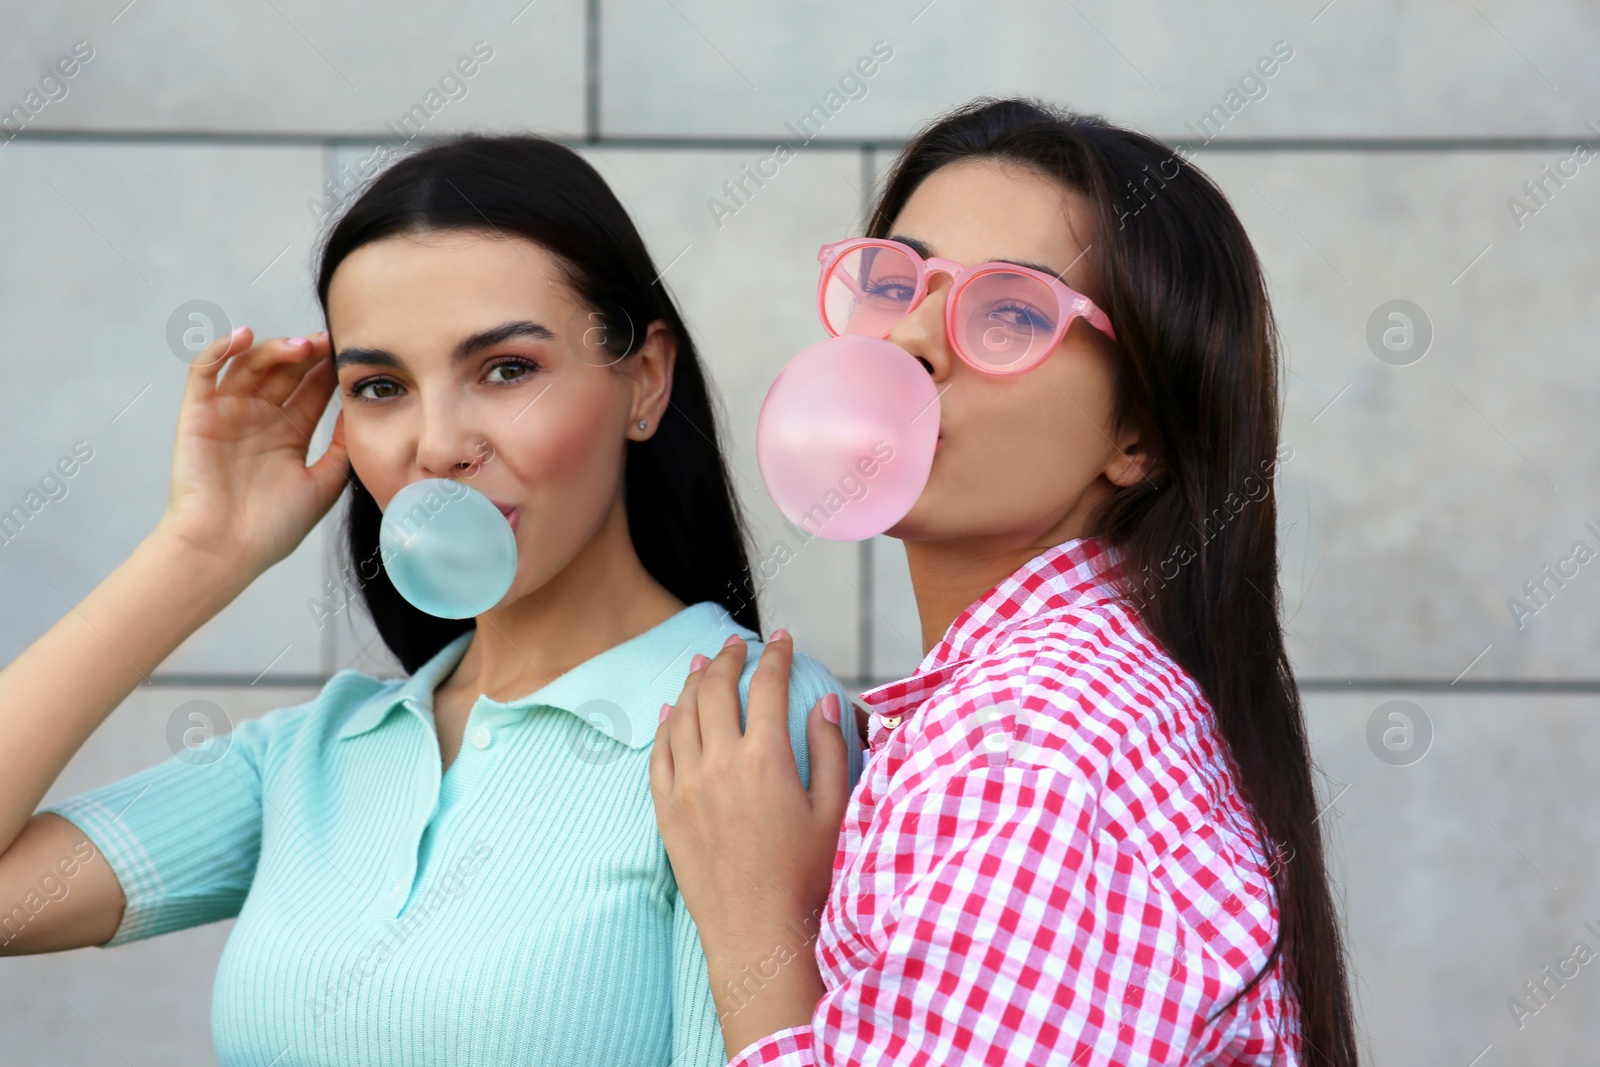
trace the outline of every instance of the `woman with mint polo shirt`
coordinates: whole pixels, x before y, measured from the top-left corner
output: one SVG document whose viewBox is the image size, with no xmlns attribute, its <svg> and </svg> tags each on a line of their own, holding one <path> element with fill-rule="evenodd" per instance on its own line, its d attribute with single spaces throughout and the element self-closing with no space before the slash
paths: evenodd
<svg viewBox="0 0 1600 1067">
<path fill-rule="evenodd" d="M 742 531 L 696 351 L 636 231 L 600 176 L 570 150 L 536 137 L 468 137 L 413 153 L 379 177 L 329 232 L 317 285 L 331 333 L 256 343 L 244 327 L 215 342 L 191 366 L 180 416 L 167 514 L 128 560 L 0 675 L 0 900 L 27 900 L 43 869 L 72 879 L 68 896 L 0 917 L 0 954 L 119 944 L 237 915 L 219 965 L 213 999 L 213 1038 L 220 1064 L 722 1064 L 727 1057 L 701 945 L 658 834 L 647 769 L 661 706 L 675 699 L 692 667 L 733 640 L 753 641 L 745 695 L 762 648 Z M 409 678 L 383 680 L 345 669 L 309 701 L 242 722 L 154 767 L 31 813 L 74 752 L 143 675 L 303 539 L 349 484 L 347 592 L 318 604 L 321 615 L 362 605 Z M 396 594 L 376 549 L 382 501 L 422 477 L 461 477 L 502 507 L 518 541 L 518 575 L 504 600 L 474 620 L 426 616 Z M 855 779 L 862 753 L 848 694 L 816 659 L 794 655 L 788 731 L 802 781 L 816 729 L 840 729 Z M 335 387 L 342 402 L 329 450 L 307 467 L 307 443 Z"/>
</svg>

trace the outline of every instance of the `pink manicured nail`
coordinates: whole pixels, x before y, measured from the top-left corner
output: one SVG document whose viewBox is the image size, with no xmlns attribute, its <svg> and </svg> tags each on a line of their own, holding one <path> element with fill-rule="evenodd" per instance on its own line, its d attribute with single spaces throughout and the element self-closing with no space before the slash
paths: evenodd
<svg viewBox="0 0 1600 1067">
<path fill-rule="evenodd" d="M 739 634 L 732 634 L 724 643 L 724 648 L 732 647 L 738 643 L 742 642 L 744 640 Z"/>
<path fill-rule="evenodd" d="M 673 709 L 673 706 L 669 703 L 664 703 L 660 712 L 659 721 L 663 722 L 666 720 Z"/>
<path fill-rule="evenodd" d="M 691 673 L 709 664 L 710 660 L 702 654 L 698 654 L 690 661 Z"/>
<path fill-rule="evenodd" d="M 788 631 L 784 628 L 780 628 L 772 632 L 769 641 L 777 641 L 788 637 L 789 635 Z"/>
<path fill-rule="evenodd" d="M 822 714 L 829 723 L 838 724 L 840 720 L 839 698 L 834 694 L 829 694 L 823 698 Z"/>
<path fill-rule="evenodd" d="M 230 336 L 231 337 L 235 338 L 242 334 L 247 328 L 247 326 L 242 325 L 231 331 Z"/>
<path fill-rule="evenodd" d="M 305 337 L 293 337 L 286 339 L 285 343 L 290 346 L 297 347 L 307 342 Z"/>
</svg>

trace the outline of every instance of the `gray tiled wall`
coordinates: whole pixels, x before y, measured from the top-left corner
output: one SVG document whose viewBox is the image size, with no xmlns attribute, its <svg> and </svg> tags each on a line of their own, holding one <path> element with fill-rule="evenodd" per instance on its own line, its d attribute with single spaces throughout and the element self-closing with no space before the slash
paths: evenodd
<svg viewBox="0 0 1600 1067">
<path fill-rule="evenodd" d="M 1600 220 L 1600 162 L 1585 162 L 1558 185 L 1545 178 L 1583 140 L 1600 147 L 1600 16 L 1590 4 L 1347 0 L 1206 6 L 1161 2 L 808 4 L 758 9 L 721 0 L 215 5 L 116 1 L 0 6 L 0 114 L 23 132 L 0 146 L 0 509 L 22 500 L 44 471 L 82 440 L 94 455 L 0 552 L 0 663 L 17 654 L 121 561 L 161 514 L 183 365 L 167 338 L 202 299 L 269 337 L 319 328 L 308 272 L 321 201 L 407 118 L 419 140 L 459 129 L 534 130 L 578 143 L 632 210 L 721 390 L 728 454 L 761 551 L 792 534 L 762 490 L 753 451 L 755 410 L 787 356 L 821 336 L 812 305 L 816 245 L 850 233 L 898 142 L 943 108 L 984 92 L 1037 94 L 1189 144 L 1238 209 L 1267 266 L 1288 355 L 1280 525 L 1291 648 L 1308 699 L 1371 1063 L 1452 1066 L 1586 1061 L 1599 1035 L 1600 982 L 1583 972 L 1519 1029 L 1506 1002 L 1600 918 L 1594 764 L 1600 739 L 1600 581 L 1586 565 L 1519 626 L 1507 603 L 1600 525 L 1595 231 Z M 174 706 L 201 694 L 238 719 L 303 699 L 336 668 L 394 669 L 362 618 L 348 612 L 321 630 L 305 604 L 332 570 L 333 517 L 183 648 L 92 737 L 51 794 L 67 795 L 165 758 L 164 725 Z M 0 1023 L 24 1062 L 210 1062 L 209 985 L 229 923 L 127 946 L 0 963 Z M 859 686 L 911 670 L 922 657 L 914 603 L 899 543 L 881 537 L 859 545 L 814 541 L 763 590 L 762 614 Z M 733 216 L 715 219 L 706 202 L 810 113 L 817 138 Z M 1410 767 L 1387 764 L 1368 741 L 1368 724 L 1391 699 L 1411 700 L 1433 730 L 1428 755 Z M 1368 340 L 1373 315 L 1393 299 L 1420 306 L 1433 336 L 1425 357 L 1403 366 L 1380 360 Z M 71 78 L 45 78 L 84 41 Z M 1277 47 L 1273 76 L 1240 81 Z"/>
</svg>

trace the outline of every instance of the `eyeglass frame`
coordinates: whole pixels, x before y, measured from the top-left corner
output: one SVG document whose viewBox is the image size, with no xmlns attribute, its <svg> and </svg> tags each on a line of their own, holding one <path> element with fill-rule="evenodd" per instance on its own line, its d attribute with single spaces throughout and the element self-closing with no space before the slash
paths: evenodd
<svg viewBox="0 0 1600 1067">
<path fill-rule="evenodd" d="M 1010 375 L 1023 373 L 1036 367 L 1060 345 L 1075 319 L 1081 318 L 1115 342 L 1116 336 L 1109 318 L 1093 301 L 1050 274 L 1017 264 L 998 261 L 986 262 L 970 268 L 955 261 L 939 257 L 924 257 L 906 243 L 883 238 L 853 237 L 822 245 L 818 252 L 818 260 L 821 265 L 817 291 L 818 318 L 832 337 L 842 336 L 829 324 L 826 309 L 826 288 L 834 267 L 845 254 L 863 247 L 880 247 L 897 251 L 908 257 L 918 270 L 916 288 L 904 314 L 879 337 L 883 338 L 916 309 L 927 295 L 930 274 L 943 273 L 951 279 L 944 310 L 946 336 L 952 349 L 969 365 L 986 374 Z M 976 360 L 967 351 L 956 330 L 955 309 L 959 293 L 978 276 L 1002 271 L 1021 275 L 1043 282 L 1057 297 L 1059 322 L 1050 343 L 1041 347 L 1038 355 L 1019 365 L 999 367 Z"/>
</svg>

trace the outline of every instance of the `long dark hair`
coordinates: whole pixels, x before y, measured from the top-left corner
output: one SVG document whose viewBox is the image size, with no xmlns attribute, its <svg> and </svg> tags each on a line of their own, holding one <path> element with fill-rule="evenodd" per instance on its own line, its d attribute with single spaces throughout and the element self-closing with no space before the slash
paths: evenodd
<svg viewBox="0 0 1600 1067">
<path fill-rule="evenodd" d="M 1347 1066 L 1358 1061 L 1342 940 L 1318 830 L 1311 760 L 1300 699 L 1284 645 L 1280 614 L 1274 485 L 1281 414 L 1279 342 L 1261 267 L 1245 231 L 1221 191 L 1188 161 L 1148 136 L 1034 100 L 980 98 L 939 118 L 918 133 L 899 156 L 868 219 L 867 236 L 886 237 L 916 187 L 937 168 L 976 157 L 1021 164 L 1085 196 L 1094 210 L 1091 255 L 1118 338 L 1116 418 L 1154 443 L 1160 461 L 1153 477 L 1112 493 L 1096 519 L 1095 532 L 1122 551 L 1121 588 L 1154 638 L 1194 679 L 1207 697 L 1269 851 L 1281 923 L 1268 963 L 1240 995 L 1268 973 L 1282 954 L 1298 1002 L 1307 1063 Z"/>
<path fill-rule="evenodd" d="M 331 227 L 320 249 L 317 294 L 326 319 L 329 282 L 340 263 L 358 247 L 395 234 L 458 230 L 527 238 L 557 257 L 577 298 L 600 317 L 605 344 L 613 357 L 632 356 L 642 345 L 648 323 L 662 319 L 677 341 L 670 403 L 656 432 L 647 440 L 627 442 L 623 496 L 631 540 L 645 570 L 683 603 L 719 602 L 739 624 L 760 632 L 757 605 L 736 592 L 753 588 L 744 522 L 718 442 L 718 418 L 694 343 L 632 220 L 599 173 L 571 149 L 539 136 L 461 134 L 407 155 L 376 177 Z M 362 597 L 382 640 L 407 672 L 413 672 L 452 639 L 475 626 L 474 619 L 442 619 L 422 612 L 399 595 L 383 568 L 377 545 L 382 512 L 352 470 L 344 566 L 347 581 L 358 580 Z"/>
</svg>

